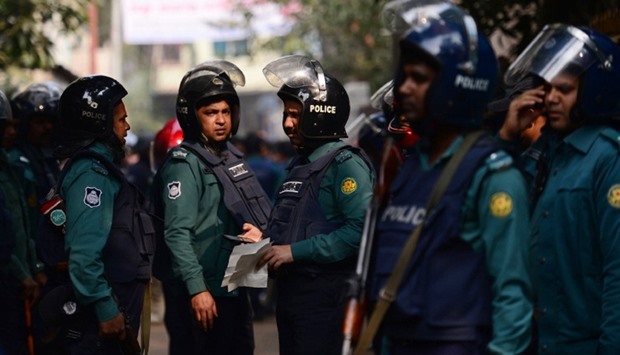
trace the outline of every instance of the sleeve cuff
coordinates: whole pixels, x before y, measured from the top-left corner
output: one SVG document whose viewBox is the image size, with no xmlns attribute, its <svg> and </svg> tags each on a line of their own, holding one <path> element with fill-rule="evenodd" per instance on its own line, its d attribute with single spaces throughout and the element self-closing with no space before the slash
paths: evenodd
<svg viewBox="0 0 620 355">
<path fill-rule="evenodd" d="M 204 291 L 208 291 L 208 288 L 205 283 L 203 279 L 192 279 L 187 281 L 186 280 L 186 285 L 189 295 L 192 296 L 196 294 Z"/>
<path fill-rule="evenodd" d="M 308 239 L 303 241 L 296 242 L 290 245 L 291 249 L 291 253 L 295 262 L 300 261 L 311 260 L 311 245 Z"/>
<path fill-rule="evenodd" d="M 107 321 L 117 316 L 120 312 L 117 304 L 113 301 L 111 297 L 107 297 L 101 300 L 100 300 L 95 303 L 95 312 L 98 320 L 101 322 Z"/>
</svg>

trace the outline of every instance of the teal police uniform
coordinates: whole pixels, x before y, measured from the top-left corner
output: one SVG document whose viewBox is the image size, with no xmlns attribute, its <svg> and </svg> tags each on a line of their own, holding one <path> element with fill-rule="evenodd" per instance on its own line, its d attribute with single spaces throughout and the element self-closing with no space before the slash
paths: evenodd
<svg viewBox="0 0 620 355">
<path fill-rule="evenodd" d="M 233 235 L 241 234 L 241 230 L 223 203 L 223 195 L 215 175 L 207 171 L 197 156 L 180 147 L 174 147 L 158 173 L 157 182 L 161 185 L 155 191 L 159 192 L 163 203 L 165 243 L 172 253 L 172 267 L 161 278 L 166 279 L 170 277 L 181 278 L 189 295 L 193 295 L 207 290 L 215 297 L 233 297 L 237 295 L 236 291 L 228 292 L 226 287 L 221 286 L 228 260 L 235 243 L 223 237 L 224 234 Z"/>
<path fill-rule="evenodd" d="M 344 314 L 346 279 L 351 275 L 359 248 L 365 213 L 372 197 L 374 176 L 370 162 L 347 148 L 342 141 L 325 143 L 308 155 L 308 163 L 298 158 L 289 167 L 289 175 L 279 190 L 266 234 L 276 244 L 290 244 L 293 262 L 282 266 L 277 272 L 276 289 L 277 306 L 276 312 L 281 354 L 327 354 L 339 351 L 343 340 L 341 330 Z M 317 178 L 313 175 L 304 180 L 303 175 L 296 176 L 295 171 L 306 164 L 311 166 L 339 149 L 329 164 L 319 174 L 324 173 L 318 185 L 318 195 L 310 181 Z M 301 185 L 310 185 L 301 189 L 299 200 L 292 205 L 297 207 L 289 215 L 285 195 Z"/>
<path fill-rule="evenodd" d="M 539 339 L 538 350 L 540 354 L 620 354 L 620 346 L 620 237 L 620 134 L 613 128 L 602 126 L 583 126 L 563 138 L 546 130 L 533 148 L 545 152 L 544 162 L 547 179 L 532 216 L 531 262 L 535 273 L 537 319 L 539 324 Z M 534 174 L 536 166 L 534 160 L 525 160 L 526 167 Z"/>
<path fill-rule="evenodd" d="M 384 321 L 384 333 L 389 343 L 399 347 L 420 348 L 426 342 L 444 342 L 446 347 L 451 342 L 472 341 L 478 349 L 471 353 L 512 354 L 523 352 L 530 342 L 532 309 L 530 276 L 527 257 L 529 222 L 529 213 L 525 179 L 514 166 L 512 157 L 500 150 L 482 157 L 481 164 L 458 170 L 456 174 L 473 173 L 470 180 L 463 176 L 454 175 L 452 182 L 464 179 L 467 187 L 459 202 L 459 192 L 449 188 L 423 230 L 413 260 L 416 270 L 403 280 L 391 312 Z M 395 178 L 393 185 L 403 186 L 391 191 L 390 200 L 377 223 L 378 250 L 372 292 L 375 298 L 392 271 L 403 244 L 394 242 L 398 237 L 403 243 L 426 214 L 425 200 L 417 198 L 419 189 L 425 190 L 430 187 L 417 184 L 426 181 L 423 176 L 436 175 L 432 171 L 452 157 L 463 141 L 462 135 L 431 165 L 427 154 L 416 145 L 407 160 L 416 159 L 418 173 L 407 168 L 412 164 L 405 162 L 401 174 L 406 173 L 406 180 L 416 185 L 401 182 L 405 176 Z M 454 240 L 435 241 L 450 233 L 456 233 L 456 237 L 467 243 L 465 248 Z M 461 215 L 441 211 L 456 203 Z M 463 280 L 469 280 L 468 290 L 455 291 Z M 478 259 L 483 268 L 468 269 L 473 260 Z M 441 229 L 454 223 L 457 231 Z M 455 274 L 459 279 L 453 280 Z"/>
<path fill-rule="evenodd" d="M 0 303 L 4 304 L 2 320 L 0 324 L 0 343 L 11 353 L 19 354 L 26 353 L 26 327 L 22 294 L 22 282 L 28 279 L 33 279 L 36 273 L 43 271 L 43 266 L 37 259 L 31 227 L 29 220 L 29 211 L 18 176 L 9 164 L 8 158 L 4 151 L 0 149 L 0 186 L 5 196 L 15 236 L 15 244 L 8 263 L 0 269 Z"/>
<path fill-rule="evenodd" d="M 119 314 L 119 306 L 114 299 L 110 285 L 106 280 L 102 258 L 102 252 L 110 234 L 111 230 L 114 208 L 114 202 L 120 189 L 120 182 L 109 173 L 105 166 L 93 159 L 79 159 L 72 165 L 62 181 L 60 192 L 65 202 L 65 209 L 67 218 L 66 225 L 65 247 L 69 256 L 68 263 L 70 278 L 78 300 L 82 304 L 92 305 L 99 322 L 110 320 Z M 112 161 L 113 155 L 103 144 L 98 143 L 89 148 Z"/>
<path fill-rule="evenodd" d="M 374 179 L 373 172 L 365 162 L 358 156 L 349 151 L 344 151 L 335 157 L 335 162 L 330 165 L 322 180 L 318 199 L 321 210 L 328 221 L 339 224 L 339 228 L 328 234 L 319 234 L 303 241 L 296 242 L 291 245 L 293 259 L 297 262 L 308 261 L 320 264 L 325 264 L 340 261 L 357 255 L 366 210 L 369 205 L 373 191 Z M 324 144 L 308 155 L 308 161 L 312 162 L 331 151 L 339 148 L 345 145 L 342 141 Z"/>
<path fill-rule="evenodd" d="M 159 244 L 154 267 L 155 276 L 163 282 L 167 310 L 165 316 L 169 332 L 175 332 L 170 348 L 176 351 L 191 351 L 213 345 L 210 349 L 216 353 L 251 353 L 254 347 L 249 300 L 245 289 L 237 289 L 230 292 L 221 285 L 231 252 L 236 243 L 225 238 L 224 235 L 239 235 L 242 231 L 240 226 L 224 204 L 224 192 L 214 172 L 197 156 L 180 146 L 171 149 L 155 178 L 156 210 L 164 219 L 164 245 Z M 208 290 L 214 298 L 219 312 L 215 322 L 216 328 L 206 332 L 198 329 L 189 304 L 191 296 Z"/>
</svg>

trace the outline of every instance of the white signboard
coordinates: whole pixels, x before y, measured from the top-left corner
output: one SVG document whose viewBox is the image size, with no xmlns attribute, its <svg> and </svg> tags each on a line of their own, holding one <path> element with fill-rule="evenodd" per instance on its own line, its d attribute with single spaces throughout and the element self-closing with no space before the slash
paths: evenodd
<svg viewBox="0 0 620 355">
<path fill-rule="evenodd" d="M 283 35 L 289 32 L 293 24 L 290 14 L 300 10 L 300 5 L 294 2 L 285 6 L 278 5 L 262 0 L 173 0 L 121 0 L 123 35 L 126 44 L 174 44 L 191 43 L 202 40 L 219 41 L 229 41 L 245 39 L 252 34 L 256 36 L 276 36 Z M 243 15 L 246 11 L 252 13 L 252 19 L 248 25 Z"/>
</svg>

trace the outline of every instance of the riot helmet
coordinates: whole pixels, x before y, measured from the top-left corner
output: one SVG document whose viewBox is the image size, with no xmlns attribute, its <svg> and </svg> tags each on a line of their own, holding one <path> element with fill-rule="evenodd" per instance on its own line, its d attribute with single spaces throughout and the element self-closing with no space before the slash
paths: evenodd
<svg viewBox="0 0 620 355">
<path fill-rule="evenodd" d="M 282 100 L 292 99 L 302 104 L 303 110 L 299 123 L 299 131 L 307 143 L 334 140 L 348 137 L 345 128 L 350 112 L 350 104 L 348 95 L 341 83 L 331 76 L 324 73 L 322 66 L 318 61 L 299 55 L 291 55 L 282 57 L 266 65 L 263 72 L 268 82 L 273 86 L 279 88 L 278 95 Z"/>
<path fill-rule="evenodd" d="M 4 92 L 0 89 L 0 147 L 2 146 L 2 142 L 4 138 L 4 134 L 5 128 L 7 121 L 12 119 L 12 112 L 10 103 Z"/>
<path fill-rule="evenodd" d="M 15 95 L 11 101 L 12 110 L 15 117 L 19 120 L 18 129 L 18 140 L 23 142 L 27 134 L 29 125 L 32 117 L 37 116 L 50 119 L 53 125 L 57 121 L 58 115 L 58 106 L 60 97 L 63 89 L 57 82 L 47 81 L 46 82 L 36 83 L 30 85 L 25 89 Z"/>
<path fill-rule="evenodd" d="M 499 81 L 499 68 L 495 54 L 488 41 L 478 30 L 472 17 L 463 9 L 446 1 L 424 0 L 397 0 L 386 4 L 383 15 L 386 27 L 400 37 L 400 61 L 395 77 L 395 87 L 399 87 L 405 79 L 403 69 L 405 63 L 415 60 L 422 61 L 435 69 L 436 74 L 425 95 L 426 119 L 436 123 L 448 124 L 465 128 L 479 127 L 488 102 L 492 99 Z M 394 90 L 396 102 L 400 100 L 398 90 Z"/>
<path fill-rule="evenodd" d="M 115 79 L 102 75 L 92 75 L 77 79 L 67 86 L 60 98 L 59 105 L 59 114 L 58 121 L 55 127 L 56 131 L 55 137 L 58 146 L 55 153 L 60 159 L 71 155 L 80 148 L 84 147 L 97 140 L 106 143 L 111 146 L 118 158 L 124 154 L 122 144 L 114 134 L 113 130 L 114 116 L 114 109 L 127 94 L 125 88 Z"/>
<path fill-rule="evenodd" d="M 570 115 L 578 114 L 580 119 L 596 121 L 620 120 L 620 101 L 617 96 L 620 91 L 620 69 L 617 62 L 620 57 L 620 48 L 608 37 L 591 29 L 584 27 L 578 27 L 562 24 L 552 24 L 545 27 L 511 65 L 506 73 L 505 80 L 508 85 L 513 85 L 519 82 L 528 75 L 536 75 L 550 83 L 558 74 L 569 73 L 579 78 L 579 85 L 577 101 Z"/>
<path fill-rule="evenodd" d="M 222 99 L 228 103 L 231 109 L 232 135 L 236 134 L 240 120 L 240 101 L 234 86 L 245 86 L 245 77 L 241 70 L 234 64 L 224 60 L 215 60 L 202 63 L 188 71 L 182 79 L 179 88 L 176 104 L 177 117 L 185 137 L 198 140 L 202 135 L 202 129 L 196 113 L 197 109 L 201 106 Z"/>
</svg>

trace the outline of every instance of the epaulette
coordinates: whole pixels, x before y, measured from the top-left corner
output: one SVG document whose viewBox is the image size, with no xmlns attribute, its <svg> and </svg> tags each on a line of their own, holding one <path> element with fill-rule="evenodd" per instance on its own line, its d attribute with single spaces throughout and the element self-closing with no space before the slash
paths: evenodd
<svg viewBox="0 0 620 355">
<path fill-rule="evenodd" d="M 620 133 L 614 129 L 610 128 L 605 129 L 601 130 L 600 135 L 612 142 L 614 142 L 616 147 L 620 150 Z"/>
<path fill-rule="evenodd" d="M 338 153 L 334 158 L 337 163 L 340 164 L 349 159 L 353 157 L 353 153 L 349 150 L 345 149 Z"/>
<path fill-rule="evenodd" d="M 510 156 L 506 151 L 501 150 L 491 154 L 486 160 L 485 163 L 489 170 L 493 171 L 497 171 L 504 170 L 514 165 L 514 160 L 512 156 Z"/>
<path fill-rule="evenodd" d="M 182 160 L 186 160 L 186 159 L 188 155 L 189 154 L 187 150 L 184 149 L 179 147 L 180 148 L 176 148 L 171 151 L 171 157 L 177 159 Z"/>
<path fill-rule="evenodd" d="M 97 160 L 93 160 L 92 163 L 92 169 L 96 172 L 100 174 L 105 176 L 109 175 L 109 173 L 107 169 L 102 163 Z"/>
</svg>

